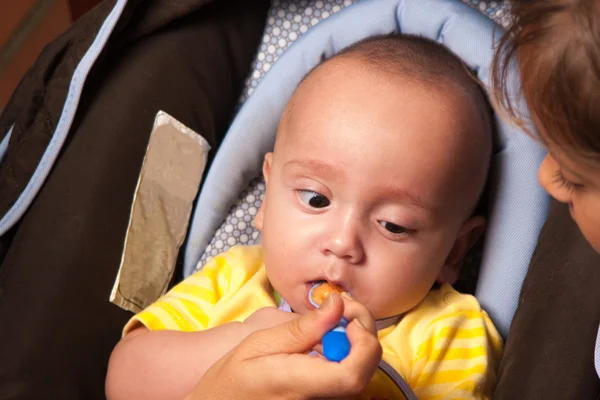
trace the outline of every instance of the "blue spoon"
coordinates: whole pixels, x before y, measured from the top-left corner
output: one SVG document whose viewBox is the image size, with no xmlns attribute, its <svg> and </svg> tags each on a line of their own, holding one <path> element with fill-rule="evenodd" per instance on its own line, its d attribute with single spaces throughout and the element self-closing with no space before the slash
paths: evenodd
<svg viewBox="0 0 600 400">
<path fill-rule="evenodd" d="M 346 358 L 350 351 L 350 344 L 346 332 L 346 328 L 350 322 L 343 316 L 337 327 L 326 333 L 322 338 L 323 354 L 325 358 L 331 361 L 339 362 Z M 317 282 L 310 290 L 308 296 L 310 303 L 317 308 L 321 306 L 315 303 L 312 297 L 313 290 L 325 282 Z"/>
</svg>

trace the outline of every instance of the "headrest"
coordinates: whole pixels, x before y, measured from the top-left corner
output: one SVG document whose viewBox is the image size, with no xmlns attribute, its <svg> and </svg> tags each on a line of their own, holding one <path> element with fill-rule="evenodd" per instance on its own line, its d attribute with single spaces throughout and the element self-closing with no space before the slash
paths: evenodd
<svg viewBox="0 0 600 400">
<path fill-rule="evenodd" d="M 231 206 L 252 179 L 260 175 L 264 154 L 273 148 L 276 130 L 281 114 L 300 80 L 325 57 L 330 57 L 349 45 L 367 37 L 398 31 L 402 33 L 424 36 L 444 44 L 474 70 L 482 82 L 489 87 L 490 67 L 495 44 L 503 32 L 493 21 L 458 1 L 444 0 L 380 0 L 359 2 L 344 9 L 315 26 L 297 40 L 277 61 L 263 78 L 237 115 L 214 160 L 199 197 L 191 224 L 189 241 L 185 253 L 184 272 L 186 276 L 193 271 L 214 232 L 225 218 Z M 539 232 L 547 214 L 548 197 L 537 183 L 537 169 L 546 153 L 521 130 L 497 117 L 497 134 L 490 175 L 490 191 L 492 198 L 482 262 L 476 295 L 503 335 L 507 334 L 517 303 L 520 290 Z"/>
</svg>

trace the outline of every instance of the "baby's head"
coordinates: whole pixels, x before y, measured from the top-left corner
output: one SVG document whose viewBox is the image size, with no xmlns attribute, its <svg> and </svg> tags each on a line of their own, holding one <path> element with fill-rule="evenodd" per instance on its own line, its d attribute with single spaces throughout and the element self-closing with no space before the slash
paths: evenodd
<svg viewBox="0 0 600 400">
<path fill-rule="evenodd" d="M 588 241 L 600 252 L 600 2 L 593 0 L 531 0 L 513 2 L 512 11 L 515 17 L 511 27 L 500 43 L 494 64 L 494 84 L 499 102 L 519 124 L 527 128 L 529 122 L 533 122 L 541 140 L 548 148 L 549 153 L 539 169 L 539 180 L 543 187 L 557 200 L 569 204 L 572 215 Z M 508 92 L 511 88 L 508 76 L 517 57 L 521 76 L 523 95 L 531 114 L 532 121 L 525 121 Z"/>
<path fill-rule="evenodd" d="M 491 152 L 491 123 L 486 101 L 477 83 L 458 59 L 442 46 L 422 38 L 395 35 L 375 38 L 356 44 L 318 66 L 301 83 L 289 102 L 279 125 L 274 152 L 266 155 L 263 170 L 267 186 L 265 200 L 254 222 L 261 231 L 267 273 L 273 286 L 295 311 L 302 313 L 312 308 L 306 299 L 313 282 L 324 280 L 340 285 L 379 318 L 403 313 L 419 303 L 435 283 L 452 283 L 457 279 L 464 256 L 483 230 L 483 216 L 472 216 L 485 183 Z"/>
</svg>

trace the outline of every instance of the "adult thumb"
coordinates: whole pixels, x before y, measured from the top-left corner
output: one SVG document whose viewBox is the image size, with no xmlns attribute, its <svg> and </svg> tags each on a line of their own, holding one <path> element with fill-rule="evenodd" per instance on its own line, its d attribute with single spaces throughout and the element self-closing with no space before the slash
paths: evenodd
<svg viewBox="0 0 600 400">
<path fill-rule="evenodd" d="M 323 335 L 335 327 L 339 322 L 343 316 L 344 304 L 342 299 L 338 293 L 331 294 L 318 310 L 314 310 L 286 323 L 281 324 L 269 329 L 256 332 L 247 339 L 253 338 L 253 346 L 259 354 L 256 356 L 263 356 L 271 354 L 283 354 L 304 353 L 312 350 L 314 346 L 320 342 Z"/>
</svg>

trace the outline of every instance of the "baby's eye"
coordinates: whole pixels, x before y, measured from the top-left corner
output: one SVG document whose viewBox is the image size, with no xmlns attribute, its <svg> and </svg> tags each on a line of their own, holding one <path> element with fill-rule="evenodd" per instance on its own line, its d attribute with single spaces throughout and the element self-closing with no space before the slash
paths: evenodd
<svg viewBox="0 0 600 400">
<path fill-rule="evenodd" d="M 330 205 L 330 202 L 328 198 L 321 194 L 313 191 L 307 190 L 299 190 L 298 193 L 302 201 L 306 204 L 313 208 L 317 209 L 326 207 Z"/>
<path fill-rule="evenodd" d="M 385 229 L 394 234 L 398 234 L 407 233 L 408 231 L 409 230 L 404 227 L 385 221 L 379 221 L 379 222 Z"/>
</svg>

